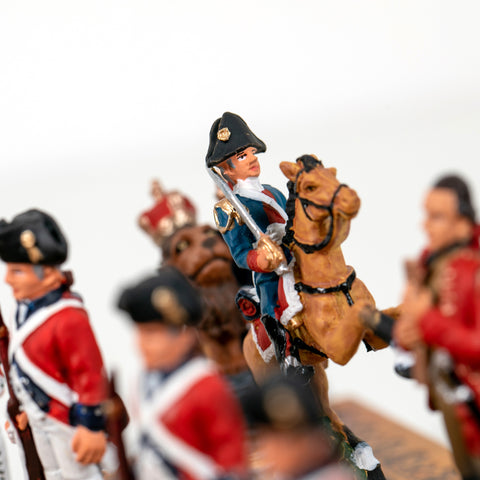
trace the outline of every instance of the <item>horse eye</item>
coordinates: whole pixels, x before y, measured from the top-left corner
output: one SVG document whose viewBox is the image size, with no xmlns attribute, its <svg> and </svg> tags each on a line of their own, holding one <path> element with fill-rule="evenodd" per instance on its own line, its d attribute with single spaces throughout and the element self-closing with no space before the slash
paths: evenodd
<svg viewBox="0 0 480 480">
<path fill-rule="evenodd" d="M 176 253 L 180 253 L 189 247 L 190 243 L 186 240 L 182 240 L 178 242 L 175 247 L 175 251 Z"/>
<path fill-rule="evenodd" d="M 305 190 L 308 192 L 314 192 L 317 188 L 317 186 L 313 185 L 309 185 L 305 187 Z"/>
</svg>

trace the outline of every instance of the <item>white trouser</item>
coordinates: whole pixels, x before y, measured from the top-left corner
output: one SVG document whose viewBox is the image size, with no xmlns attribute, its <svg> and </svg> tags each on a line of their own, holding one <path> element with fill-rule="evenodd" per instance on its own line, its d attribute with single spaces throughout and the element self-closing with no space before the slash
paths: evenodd
<svg viewBox="0 0 480 480">
<path fill-rule="evenodd" d="M 109 443 L 106 452 L 99 465 L 95 464 L 83 465 L 76 461 L 71 445 L 76 428 L 65 424 L 49 416 L 41 410 L 22 386 L 18 382 L 14 382 L 15 393 L 28 417 L 34 440 L 44 471 L 46 480 L 103 480 L 102 471 L 111 474 L 116 471 L 118 464 L 116 450 L 113 444 Z"/>
</svg>

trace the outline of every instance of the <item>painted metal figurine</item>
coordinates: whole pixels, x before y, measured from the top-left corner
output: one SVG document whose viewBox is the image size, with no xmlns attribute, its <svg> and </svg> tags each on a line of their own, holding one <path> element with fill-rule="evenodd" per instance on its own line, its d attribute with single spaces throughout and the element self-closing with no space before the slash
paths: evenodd
<svg viewBox="0 0 480 480">
<path fill-rule="evenodd" d="M 186 277 L 172 266 L 159 268 L 158 273 L 124 290 L 119 299 L 119 308 L 128 313 L 135 324 L 140 351 L 145 369 L 140 388 L 137 412 L 140 429 L 140 447 L 137 462 L 137 479 L 142 480 L 162 479 L 197 480 L 208 480 L 232 478 L 243 475 L 246 471 L 245 430 L 241 409 L 228 385 L 211 362 L 200 354 L 196 326 L 202 317 L 202 298 Z"/>
<path fill-rule="evenodd" d="M 431 407 L 443 413 L 455 460 L 464 480 L 480 478 L 480 255 L 475 212 L 467 184 L 459 176 L 445 176 L 438 180 L 428 192 L 424 206 L 424 228 L 428 241 L 427 247 L 418 262 L 407 263 L 408 281 L 403 303 L 403 312 L 393 328 L 393 338 L 400 346 L 414 351 L 416 355 L 415 376 L 429 386 Z"/>
<path fill-rule="evenodd" d="M 240 116 L 226 111 L 223 116 L 215 121 L 210 132 L 210 142 L 206 158 L 207 167 L 211 170 L 212 176 L 227 197 L 215 205 L 215 218 L 217 226 L 229 248 L 233 258 L 239 267 L 253 272 L 255 284 L 260 302 L 261 320 L 275 349 L 275 355 L 282 371 L 296 374 L 309 379 L 313 373 L 312 367 L 300 363 L 297 349 L 291 342 L 287 331 L 278 319 L 278 290 L 279 276 L 286 271 L 286 266 L 291 257 L 287 249 L 282 248 L 281 244 L 287 219 L 285 211 L 286 199 L 279 190 L 269 185 L 261 184 L 259 180 L 260 166 L 256 154 L 266 151 L 266 146 L 250 129 Z"/>
<path fill-rule="evenodd" d="M 254 478 L 262 479 L 269 478 L 280 478 L 286 480 L 354 480 L 358 479 L 342 457 L 338 439 L 332 433 L 321 406 L 311 388 L 294 377 L 281 375 L 271 377 L 257 388 L 251 388 L 243 400 L 244 409 L 255 432 L 255 456 L 257 460 Z"/>
<path fill-rule="evenodd" d="M 103 472 L 112 473 L 116 470 L 116 457 L 107 442 L 105 417 L 102 405 L 107 395 L 107 384 L 102 358 L 89 322 L 88 315 L 79 296 L 70 291 L 72 275 L 61 271 L 60 266 L 67 258 L 67 242 L 57 223 L 50 215 L 38 210 L 30 210 L 15 216 L 11 222 L 0 220 L 0 257 L 6 264 L 6 282 L 10 285 L 17 304 L 16 314 L 8 325 L 10 336 L 9 355 L 12 384 L 23 411 L 16 419 L 19 425 L 29 423 L 47 480 L 77 479 L 88 480 L 102 480 Z"/>
<path fill-rule="evenodd" d="M 261 308 L 262 321 L 275 349 L 276 358 L 283 372 L 292 372 L 305 379 L 312 379 L 324 409 L 335 429 L 341 432 L 354 452 L 355 464 L 371 478 L 384 478 L 380 465 L 365 442 L 359 440 L 341 421 L 328 404 L 328 383 L 325 371 L 328 358 L 344 366 L 352 357 L 362 341 L 371 349 L 384 348 L 387 344 L 361 323 L 355 303 L 368 303 L 375 306 L 374 299 L 364 284 L 357 278 L 354 269 L 346 264 L 341 249 L 341 244 L 348 236 L 351 220 L 358 212 L 360 201 L 355 191 L 337 180 L 335 168 L 326 168 L 314 155 L 304 155 L 295 162 L 282 162 L 281 169 L 288 179 L 289 197 L 288 201 L 275 189 L 258 181 L 260 170 L 255 153 L 265 151 L 265 144 L 255 136 L 239 116 L 227 112 L 213 124 L 210 134 L 210 145 L 207 155 L 207 166 L 213 170 L 213 176 L 227 197 L 215 206 L 217 225 L 222 233 L 238 265 L 253 271 Z M 273 370 L 266 367 L 265 349 L 260 348 L 255 329 L 251 329 L 244 342 L 244 351 L 250 368 L 258 382 Z"/>
<path fill-rule="evenodd" d="M 163 192 L 164 197 L 182 199 L 169 202 L 168 210 L 154 195 L 155 205 L 141 214 L 139 223 L 145 223 L 146 218 L 150 219 L 149 224 L 151 228 L 145 230 L 161 248 L 162 256 L 162 265 L 171 265 L 179 270 L 197 286 L 204 301 L 203 316 L 197 326 L 201 346 L 206 356 L 214 362 L 221 373 L 226 375 L 234 389 L 238 393 L 252 381 L 242 350 L 242 343 L 247 330 L 247 325 L 235 303 L 235 297 L 239 287 L 251 281 L 251 275 L 246 275 L 236 267 L 228 248 L 218 231 L 208 224 L 196 225 L 195 217 L 191 215 L 195 208 L 180 192 Z M 153 194 L 159 182 L 154 182 L 152 188 Z M 164 228 L 169 224 L 174 228 Z"/>
</svg>

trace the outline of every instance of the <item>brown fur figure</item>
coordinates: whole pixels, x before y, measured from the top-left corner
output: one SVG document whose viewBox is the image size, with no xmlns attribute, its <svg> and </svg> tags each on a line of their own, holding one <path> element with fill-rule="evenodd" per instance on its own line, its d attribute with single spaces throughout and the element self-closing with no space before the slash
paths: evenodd
<svg viewBox="0 0 480 480">
<path fill-rule="evenodd" d="M 229 250 L 218 232 L 208 225 L 200 226 L 186 226 L 176 231 L 163 245 L 162 251 L 164 263 L 175 266 L 200 287 L 206 307 L 204 316 L 198 328 L 200 333 L 202 346 L 207 356 L 216 362 L 222 372 L 228 375 L 234 375 L 248 370 L 242 352 L 241 343 L 247 331 L 246 324 L 237 308 L 234 300 L 239 284 L 232 267 L 233 263 Z"/>
</svg>

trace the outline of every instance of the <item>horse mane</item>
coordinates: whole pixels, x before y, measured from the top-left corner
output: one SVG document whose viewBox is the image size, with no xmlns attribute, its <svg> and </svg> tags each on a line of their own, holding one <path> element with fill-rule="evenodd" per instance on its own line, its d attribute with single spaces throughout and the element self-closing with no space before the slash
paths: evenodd
<svg viewBox="0 0 480 480">
<path fill-rule="evenodd" d="M 295 182 L 289 180 L 287 183 L 287 187 L 289 194 L 286 204 L 285 210 L 288 218 L 285 229 L 285 234 L 282 240 L 283 244 L 288 247 L 293 243 L 293 238 L 294 234 L 293 229 L 293 220 L 295 216 L 296 185 L 296 183 L 301 173 L 310 171 L 319 166 L 323 166 L 323 164 L 316 156 L 305 154 L 296 159 L 297 164 L 301 164 L 303 166 L 297 174 Z"/>
<path fill-rule="evenodd" d="M 296 163 L 300 163 L 303 165 L 303 169 L 298 172 L 297 179 L 302 170 L 303 170 L 307 172 L 307 173 L 318 166 L 323 166 L 323 163 L 314 155 L 310 155 L 306 154 L 296 159 Z"/>
<path fill-rule="evenodd" d="M 296 183 L 290 180 L 287 183 L 287 187 L 289 194 L 286 204 L 285 210 L 288 218 L 286 223 L 285 230 L 285 234 L 282 240 L 282 242 L 285 246 L 289 247 L 292 242 L 293 244 L 293 238 L 294 234 L 293 229 L 293 221 L 295 214 L 295 202 L 296 196 L 295 192 L 296 188 Z"/>
</svg>

